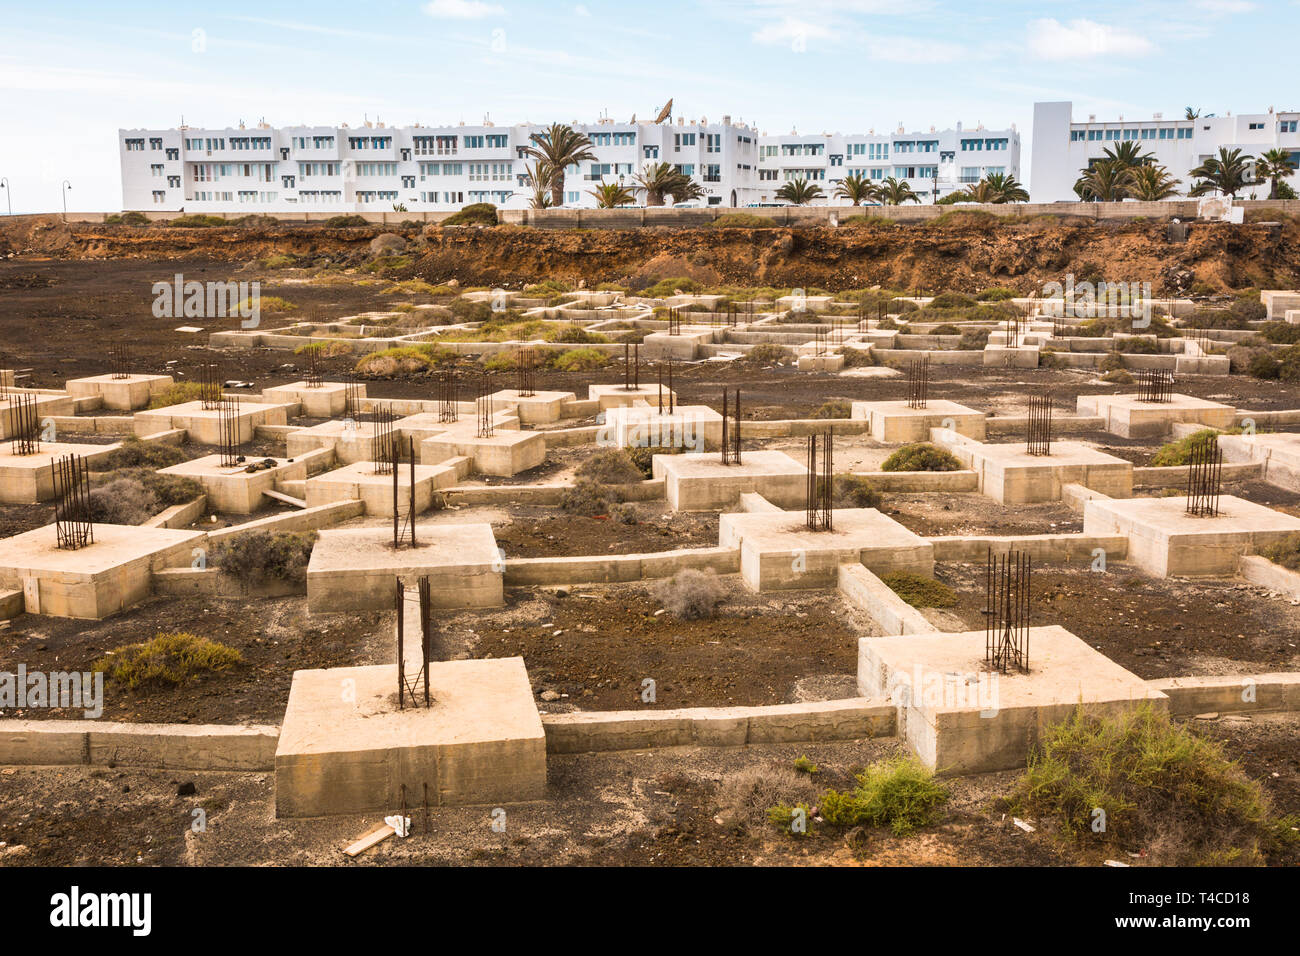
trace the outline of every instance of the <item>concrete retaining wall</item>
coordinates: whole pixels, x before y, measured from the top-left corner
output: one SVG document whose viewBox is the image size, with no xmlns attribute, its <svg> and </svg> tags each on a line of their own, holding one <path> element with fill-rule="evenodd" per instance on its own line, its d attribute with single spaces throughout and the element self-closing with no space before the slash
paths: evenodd
<svg viewBox="0 0 1300 956">
<path fill-rule="evenodd" d="M 864 698 L 753 707 L 731 707 L 605 712 L 578 712 L 542 716 L 548 753 L 575 753 L 632 750 L 678 746 L 740 746 L 751 744 L 854 740 L 895 734 L 895 708 L 888 701 Z"/>
<path fill-rule="evenodd" d="M 213 544 L 251 531 L 292 532 L 317 530 L 363 514 L 366 507 L 361 500 L 345 500 L 254 520 L 241 524 L 209 532 L 208 541 Z"/>
<path fill-rule="evenodd" d="M 175 529 L 182 529 L 196 521 L 206 513 L 207 505 L 207 495 L 201 495 L 190 502 L 170 507 L 144 523 L 144 526 Z"/>
<path fill-rule="evenodd" d="M 504 575 L 504 585 L 517 587 L 631 582 L 651 578 L 667 577 L 687 568 L 711 570 L 721 574 L 740 573 L 739 549 L 717 547 L 704 549 L 686 549 L 647 554 L 542 558 L 507 559 Z"/>
<path fill-rule="evenodd" d="M 852 476 L 868 479 L 875 489 L 882 492 L 909 493 L 938 492 L 973 492 L 978 490 L 978 476 L 976 472 L 969 470 L 946 472 L 854 472 Z"/>
<path fill-rule="evenodd" d="M 1176 716 L 1189 716 L 1208 713 L 1233 713 L 1257 711 L 1294 711 L 1300 709 L 1300 673 L 1290 672 L 1252 675 L 1170 678 L 1146 681 L 1148 685 L 1166 694 L 1169 698 L 1170 713 Z"/>
<path fill-rule="evenodd" d="M 839 567 L 837 581 L 839 590 L 848 601 L 867 613 L 881 628 L 885 636 L 924 633 L 933 633 L 936 629 L 918 610 L 910 606 L 872 572 L 863 565 L 844 564 Z"/>
<path fill-rule="evenodd" d="M 1176 466 L 1133 467 L 1133 486 L 1138 487 L 1158 488 L 1171 487 L 1186 487 L 1191 466 Z M 1222 466 L 1222 481 L 1227 482 L 1258 478 L 1262 476 L 1262 464 L 1258 462 L 1231 463 L 1226 461 Z M 1204 426 L 1197 426 L 1191 429 L 1193 432 L 1201 430 Z"/>
<path fill-rule="evenodd" d="M 184 596 L 205 596 L 229 598 L 259 598 L 301 595 L 306 593 L 306 584 L 275 580 L 243 587 L 237 579 L 222 573 L 218 568 L 167 568 L 154 572 L 153 579 L 154 593 L 161 595 Z"/>
<path fill-rule="evenodd" d="M 1243 555 L 1239 561 L 1239 574 L 1251 583 L 1265 587 L 1294 599 L 1300 600 L 1300 573 L 1291 570 L 1276 564 L 1261 555 Z"/>
<path fill-rule="evenodd" d="M 448 504 L 461 505 L 484 505 L 516 503 L 538 505 L 558 505 L 566 491 L 572 488 L 572 484 L 563 483 L 557 484 L 486 486 L 465 486 L 446 489 L 442 492 Z M 665 479 L 651 479 L 638 484 L 605 486 L 617 491 L 622 501 L 644 501 L 662 499 L 665 495 Z"/>
<path fill-rule="evenodd" d="M 194 770 L 236 770 L 259 771 L 272 770 L 280 728 L 268 725 L 217 725 L 137 724 L 92 720 L 24 720 L 0 719 L 0 765 L 109 765 Z"/>
<path fill-rule="evenodd" d="M 1022 536 L 983 536 L 975 537 L 939 536 L 925 539 L 933 545 L 935 562 L 984 562 L 990 547 L 996 555 L 1014 549 L 1027 551 L 1034 561 L 1052 563 L 1067 563 L 1092 560 L 1094 549 L 1103 549 L 1108 561 L 1121 560 L 1127 556 L 1128 540 L 1126 536 L 1093 536 L 1078 534 L 1049 534 Z"/>
<path fill-rule="evenodd" d="M 1098 416 L 1054 416 L 1051 422 L 1053 433 L 1059 435 L 1103 430 L 1105 426 L 1105 418 Z M 1004 437 L 1010 434 L 1021 439 L 1026 433 L 1028 422 L 1028 416 L 1002 416 L 986 418 L 986 428 L 988 437 Z"/>
</svg>

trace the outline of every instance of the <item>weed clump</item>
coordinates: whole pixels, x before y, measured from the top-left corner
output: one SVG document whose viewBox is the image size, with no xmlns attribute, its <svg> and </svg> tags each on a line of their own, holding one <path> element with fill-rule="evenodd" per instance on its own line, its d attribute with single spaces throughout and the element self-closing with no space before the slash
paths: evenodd
<svg viewBox="0 0 1300 956">
<path fill-rule="evenodd" d="M 175 382 L 162 391 L 154 395 L 149 404 L 149 409 L 157 409 L 202 400 L 204 393 L 203 386 L 198 382 Z"/>
<path fill-rule="evenodd" d="M 132 435 L 123 439 L 119 448 L 110 453 L 105 460 L 108 470 L 139 467 L 156 468 L 163 468 L 172 466 L 186 460 L 185 453 L 177 446 L 164 443 L 148 443 L 141 441 L 139 437 Z"/>
<path fill-rule="evenodd" d="M 835 497 L 837 505 L 846 503 L 856 508 L 881 508 L 883 504 L 882 496 L 869 479 L 858 475 L 842 474 L 835 478 Z"/>
<path fill-rule="evenodd" d="M 624 449 L 607 449 L 589 458 L 576 470 L 575 475 L 580 479 L 586 478 L 603 485 L 612 485 L 638 483 L 645 479 L 645 475 Z"/>
<path fill-rule="evenodd" d="M 851 401 L 841 399 L 834 399 L 824 403 L 814 411 L 811 417 L 815 419 L 847 419 L 851 417 L 852 411 Z"/>
<path fill-rule="evenodd" d="M 206 674 L 223 672 L 239 664 L 243 658 L 238 650 L 187 632 L 158 633 L 152 640 L 118 648 L 94 665 L 94 671 L 103 673 L 115 683 L 133 691 L 185 685 Z"/>
<path fill-rule="evenodd" d="M 1151 466 L 1175 466 L 1188 464 L 1194 447 L 1206 441 L 1213 441 L 1219 433 L 1216 429 L 1208 429 L 1199 430 L 1181 439 L 1165 444 L 1155 452 L 1150 461 Z"/>
<path fill-rule="evenodd" d="M 910 571 L 895 571 L 883 576 L 881 580 L 909 605 L 918 608 L 932 607 L 937 608 L 955 607 L 958 603 L 958 597 L 956 592 L 946 584 L 935 579 Z"/>
<path fill-rule="evenodd" d="M 1261 555 L 1274 563 L 1292 570 L 1300 571 L 1300 534 L 1294 534 L 1274 544 L 1261 549 Z"/>
<path fill-rule="evenodd" d="M 716 803 L 724 826 L 731 830 L 742 829 L 769 821 L 768 811 L 775 806 L 810 806 L 816 802 L 818 789 L 808 775 L 794 770 L 787 766 L 774 766 L 767 767 L 750 767 L 724 775 L 717 786 Z"/>
<path fill-rule="evenodd" d="M 964 466 L 953 454 L 929 443 L 916 443 L 902 447 L 890 455 L 881 465 L 881 470 L 889 472 L 905 472 L 924 471 L 937 472 L 962 470 Z"/>
<path fill-rule="evenodd" d="M 863 826 L 888 826 L 896 836 L 905 836 L 924 826 L 937 822 L 950 795 L 948 789 L 935 780 L 934 773 L 913 756 L 883 761 L 870 765 L 857 775 L 857 786 L 850 791 L 840 792 L 830 789 L 821 796 L 819 806 L 822 817 L 830 824 L 844 827 Z"/>
<path fill-rule="evenodd" d="M 654 591 L 656 598 L 668 612 L 681 619 L 704 619 L 713 617 L 721 597 L 721 589 L 716 576 L 712 571 L 702 571 L 694 569 L 686 569 L 676 573 L 672 578 L 659 582 Z"/>
<path fill-rule="evenodd" d="M 784 364 L 793 361 L 794 355 L 792 351 L 782 346 L 764 343 L 756 346 L 749 350 L 738 361 L 748 365 Z"/>
<path fill-rule="evenodd" d="M 218 544 L 212 551 L 212 563 L 223 573 L 232 576 L 244 587 L 267 580 L 277 580 L 298 584 L 305 584 L 307 567 L 313 546 L 318 536 L 316 532 L 284 532 L 250 531 Z"/>
</svg>

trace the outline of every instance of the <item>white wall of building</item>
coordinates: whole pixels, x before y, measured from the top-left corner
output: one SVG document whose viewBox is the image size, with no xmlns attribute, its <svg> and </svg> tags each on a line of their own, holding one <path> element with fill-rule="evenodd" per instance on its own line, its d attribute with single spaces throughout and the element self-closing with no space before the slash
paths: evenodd
<svg viewBox="0 0 1300 956">
<path fill-rule="evenodd" d="M 1207 116 L 1188 121 L 1183 116 L 1167 119 L 1158 114 L 1148 119 L 1118 118 L 1098 121 L 1094 115 L 1081 122 L 1073 119 L 1071 102 L 1038 102 L 1034 108 L 1033 147 L 1030 189 L 1033 202 L 1078 200 L 1073 188 L 1083 169 L 1123 141 L 1135 141 L 1180 181 L 1179 192 L 1184 196 L 1194 183 L 1191 170 L 1218 153 L 1219 148 L 1240 149 L 1254 157 L 1272 148 L 1290 149 L 1293 161 L 1300 161 L 1300 112 Z M 1240 193 L 1239 198 L 1267 198 L 1268 186 L 1263 184 Z"/>
</svg>

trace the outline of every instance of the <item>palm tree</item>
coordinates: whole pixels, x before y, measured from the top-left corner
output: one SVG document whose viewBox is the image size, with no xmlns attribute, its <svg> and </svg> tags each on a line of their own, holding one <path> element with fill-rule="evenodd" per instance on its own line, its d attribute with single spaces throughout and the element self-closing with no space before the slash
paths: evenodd
<svg viewBox="0 0 1300 956">
<path fill-rule="evenodd" d="M 537 145 L 522 148 L 524 154 L 546 162 L 551 177 L 547 183 L 550 189 L 552 205 L 559 207 L 564 201 L 565 169 L 569 166 L 596 159 L 590 139 L 585 135 L 577 132 L 567 125 L 557 123 L 550 126 L 545 132 L 533 134 L 530 138 Z"/>
<path fill-rule="evenodd" d="M 844 198 L 849 200 L 855 207 L 878 198 L 876 186 L 862 173 L 852 173 L 844 178 L 836 181 L 835 198 Z"/>
<path fill-rule="evenodd" d="M 1085 170 L 1074 186 L 1074 191 L 1083 201 L 1101 201 L 1106 202 L 1119 201 L 1127 196 L 1132 171 L 1113 160 L 1098 160 Z"/>
<path fill-rule="evenodd" d="M 674 202 L 683 202 L 702 197 L 704 192 L 702 187 L 674 165 L 664 162 L 646 165 L 634 178 L 636 191 L 645 192 L 647 206 L 665 206 L 665 197 L 671 195 Z"/>
<path fill-rule="evenodd" d="M 921 199 L 908 184 L 893 177 L 888 177 L 882 181 L 878 189 L 878 196 L 884 205 L 899 205 L 909 201 L 919 203 Z"/>
<path fill-rule="evenodd" d="M 1199 118 L 1201 112 L 1199 108 L 1194 108 L 1188 105 L 1185 109 L 1185 119 L 1189 121 Z"/>
<path fill-rule="evenodd" d="M 1288 150 L 1274 148 L 1264 152 L 1255 162 L 1255 175 L 1257 180 L 1269 179 L 1270 183 L 1269 199 L 1279 198 L 1279 187 L 1282 179 L 1291 177 L 1296 172 L 1296 166 L 1292 161 Z"/>
<path fill-rule="evenodd" d="M 820 185 L 808 182 L 800 177 L 784 184 L 775 194 L 775 197 L 795 205 L 805 205 L 815 199 L 822 198 L 824 194 Z"/>
<path fill-rule="evenodd" d="M 1117 163 L 1123 168 L 1134 168 L 1150 164 L 1155 161 L 1155 156 L 1150 153 L 1143 153 L 1141 145 L 1137 141 L 1126 140 L 1117 144 L 1114 149 L 1104 148 L 1105 160 Z"/>
<path fill-rule="evenodd" d="M 1006 174 L 994 173 L 988 175 L 978 186 L 987 186 L 992 198 L 984 200 L 975 200 L 1002 203 L 1029 202 L 1029 194 L 1013 176 Z"/>
<path fill-rule="evenodd" d="M 549 169 L 549 165 L 544 159 L 538 159 L 530 166 L 526 166 L 526 178 L 533 191 L 530 200 L 530 207 L 534 209 L 548 208 L 553 205 L 550 189 L 551 174 Z"/>
<path fill-rule="evenodd" d="M 1181 181 L 1172 177 L 1164 166 L 1154 165 L 1145 165 L 1128 171 L 1127 190 L 1132 197 L 1144 201 L 1159 201 L 1168 199 L 1178 195 L 1177 187 Z"/>
<path fill-rule="evenodd" d="M 1197 197 L 1215 192 L 1219 192 L 1234 198 L 1239 190 L 1253 183 L 1247 177 L 1250 165 L 1254 158 L 1250 155 L 1243 155 L 1241 149 L 1230 149 L 1221 146 L 1218 157 L 1212 157 L 1191 171 L 1191 175 L 1200 179 L 1189 192 L 1189 196 Z"/>
<path fill-rule="evenodd" d="M 620 183 L 603 183 L 588 193 L 597 199 L 597 208 L 614 208 L 628 204 L 634 201 L 634 196 L 631 190 Z"/>
</svg>

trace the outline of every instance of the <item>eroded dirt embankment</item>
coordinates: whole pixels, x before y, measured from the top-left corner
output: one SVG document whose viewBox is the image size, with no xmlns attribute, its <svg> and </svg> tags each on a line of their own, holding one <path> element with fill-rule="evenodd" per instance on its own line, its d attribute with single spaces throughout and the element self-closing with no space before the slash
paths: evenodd
<svg viewBox="0 0 1300 956">
<path fill-rule="evenodd" d="M 909 290 L 973 290 L 998 282 L 1029 293 L 1070 273 L 1080 280 L 1150 282 L 1157 295 L 1184 292 L 1198 280 L 1218 289 L 1291 288 L 1300 285 L 1300 223 L 1284 218 L 1277 224 L 1193 223 L 1186 241 L 1171 241 L 1167 222 L 1154 220 L 1102 221 L 1045 217 L 1017 221 L 955 215 L 938 222 L 787 229 L 718 228 L 613 230 L 542 230 L 522 227 L 396 229 L 382 226 L 343 228 L 291 223 L 194 229 L 62 223 L 55 216 L 0 224 L 0 256 L 71 258 L 141 258 L 163 260 L 193 257 L 248 261 L 279 254 L 337 264 L 359 264 L 370 257 L 370 240 L 385 231 L 400 231 L 411 243 L 411 273 L 437 283 L 455 278 L 463 284 L 514 287 L 548 278 L 588 284 L 685 276 L 703 283 L 839 289 L 878 285 Z"/>
</svg>

